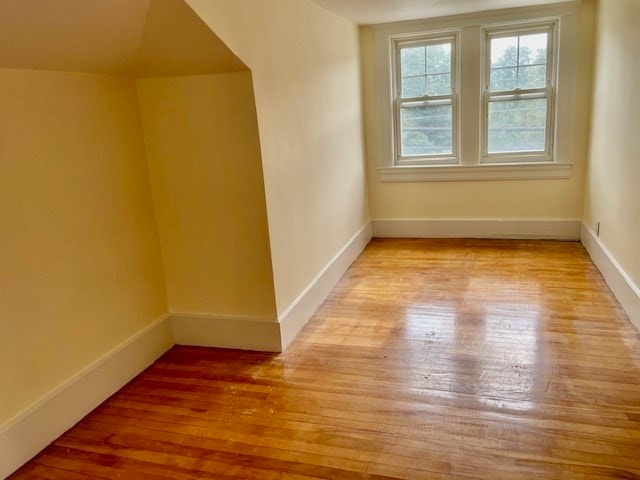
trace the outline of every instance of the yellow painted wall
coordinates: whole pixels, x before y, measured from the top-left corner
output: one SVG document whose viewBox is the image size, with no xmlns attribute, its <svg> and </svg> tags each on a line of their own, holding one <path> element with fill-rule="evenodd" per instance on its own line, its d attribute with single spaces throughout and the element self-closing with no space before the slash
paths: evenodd
<svg viewBox="0 0 640 480">
<path fill-rule="evenodd" d="M 34 71 L 0 70 L 0 271 L 0 377 L 4 392 L 0 396 L 0 425 L 166 312 L 164 278 L 134 81 L 108 76 Z"/>
<path fill-rule="evenodd" d="M 250 72 L 137 80 L 156 210 L 164 258 L 170 312 L 263 317 L 275 319 L 275 303 L 258 132 Z"/>
<path fill-rule="evenodd" d="M 591 139 L 585 199 L 584 221 L 588 228 L 594 229 L 596 220 L 601 220 L 600 239 L 635 283 L 640 286 L 640 98 L 637 92 L 640 80 L 640 3 L 636 0 L 608 0 L 598 2 L 596 46 L 592 108 Z"/>
<path fill-rule="evenodd" d="M 322 9 L 308 0 L 246 0 L 233 2 L 221 0 L 186 0 L 209 26 L 252 71 L 262 155 L 277 309 L 280 315 L 334 256 L 369 219 L 363 153 L 358 30 L 356 26 Z"/>
<path fill-rule="evenodd" d="M 580 19 L 577 58 L 577 69 L 575 127 L 573 146 L 573 170 L 570 179 L 441 182 L 381 183 L 378 178 L 380 163 L 378 148 L 379 143 L 376 80 L 374 35 L 371 27 L 361 27 L 361 51 L 363 78 L 366 147 L 371 215 L 375 219 L 578 219 L 582 216 L 584 175 L 588 137 L 588 129 L 593 11 L 593 2 L 589 0 L 583 4 Z"/>
</svg>

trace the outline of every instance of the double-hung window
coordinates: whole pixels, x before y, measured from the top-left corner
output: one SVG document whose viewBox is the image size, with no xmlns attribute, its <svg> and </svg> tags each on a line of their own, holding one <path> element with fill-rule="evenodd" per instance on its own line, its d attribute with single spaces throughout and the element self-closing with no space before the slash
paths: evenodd
<svg viewBox="0 0 640 480">
<path fill-rule="evenodd" d="M 483 162 L 497 162 L 552 161 L 552 154 L 555 80 L 554 55 L 554 23 L 508 29 L 489 29 L 485 31 L 486 35 L 484 56 L 485 64 L 483 107 Z"/>
<path fill-rule="evenodd" d="M 376 44 L 379 99 L 378 103 L 380 176 L 381 181 L 409 181 L 556 178 L 569 178 L 573 161 L 573 131 L 578 3 L 547 7 L 524 8 L 445 18 L 373 26 Z"/>
<path fill-rule="evenodd" d="M 435 163 L 456 163 L 456 128 L 457 111 L 455 97 L 455 36 L 396 41 L 396 65 L 394 114 L 395 116 L 396 164 Z"/>
</svg>

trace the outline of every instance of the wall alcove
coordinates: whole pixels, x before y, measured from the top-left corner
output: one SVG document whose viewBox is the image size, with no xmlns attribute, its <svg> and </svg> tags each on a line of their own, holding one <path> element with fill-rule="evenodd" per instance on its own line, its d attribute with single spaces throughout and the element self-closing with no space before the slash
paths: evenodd
<svg viewBox="0 0 640 480">
<path fill-rule="evenodd" d="M 254 318 L 275 322 L 275 300 L 259 139 L 251 71 L 182 0 L 56 0 L 2 0 L 0 6 L 0 206 L 0 263 L 3 269 L 0 314 L 1 337 L 11 341 L 1 349 L 0 376 L 12 392 L 0 402 L 0 426 L 154 320 L 168 313 L 235 318 Z"/>
</svg>

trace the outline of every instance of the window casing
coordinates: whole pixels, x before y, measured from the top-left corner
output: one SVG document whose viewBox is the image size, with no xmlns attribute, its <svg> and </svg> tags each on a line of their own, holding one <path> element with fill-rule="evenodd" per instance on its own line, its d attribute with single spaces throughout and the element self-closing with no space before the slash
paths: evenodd
<svg viewBox="0 0 640 480">
<path fill-rule="evenodd" d="M 575 2 L 551 7 L 530 7 L 445 18 L 374 26 L 377 57 L 380 179 L 384 181 L 413 181 L 552 178 L 569 178 L 572 164 L 576 34 L 579 4 Z M 429 82 L 429 70 L 407 74 L 401 55 L 410 48 L 441 45 L 450 44 L 451 57 L 450 61 L 451 89 L 446 92 L 403 92 L 407 77 L 418 76 L 423 88 Z M 407 144 L 407 132 L 424 130 L 423 137 L 434 136 L 428 119 L 421 118 L 418 124 L 407 122 L 406 113 L 412 108 L 435 107 L 439 104 L 450 108 L 450 148 L 446 151 L 430 151 L 428 142 Z M 501 58 L 506 49 L 505 44 L 515 51 L 516 60 Z M 502 74 L 503 79 L 515 78 L 515 82 L 495 83 Z M 417 146 L 426 147 L 411 150 L 406 147 Z"/>
</svg>

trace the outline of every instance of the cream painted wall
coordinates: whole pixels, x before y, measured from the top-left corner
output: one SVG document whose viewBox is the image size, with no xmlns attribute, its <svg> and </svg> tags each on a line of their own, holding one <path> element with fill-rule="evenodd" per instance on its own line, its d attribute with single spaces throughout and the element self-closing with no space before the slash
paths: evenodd
<svg viewBox="0 0 640 480">
<path fill-rule="evenodd" d="M 0 397 L 0 425 L 166 312 L 164 277 L 134 80 L 96 75 L 10 70 L 0 70 L 0 270 L 0 340 L 0 377 L 4 392 Z"/>
<path fill-rule="evenodd" d="M 146 141 L 150 172 L 164 258 L 170 312 L 231 316 L 264 317 L 275 320 L 275 302 L 260 151 L 251 76 L 249 71 L 237 73 L 138 80 L 138 89 Z"/>
<path fill-rule="evenodd" d="M 598 2 L 595 66 L 592 108 L 591 139 L 585 198 L 584 221 L 588 228 L 595 229 L 596 220 L 600 219 L 600 239 L 635 283 L 640 286 L 640 99 L 637 90 L 640 81 L 640 3 L 636 0 L 608 0 Z"/>
<path fill-rule="evenodd" d="M 368 220 L 368 210 L 363 151 L 358 31 L 356 26 L 306 0 L 245 0 L 239 3 L 220 0 L 186 0 L 212 29 L 252 70 L 262 154 L 271 250 L 278 314 L 282 314 L 322 269 Z"/>
<path fill-rule="evenodd" d="M 586 0 L 581 9 L 577 55 L 577 68 L 575 126 L 573 145 L 573 171 L 569 180 L 535 180 L 381 183 L 377 177 L 380 164 L 378 149 L 379 145 L 374 36 L 372 27 L 360 27 L 366 146 L 371 214 L 374 219 L 580 219 L 582 214 L 585 161 L 588 141 L 588 127 L 592 37 L 594 1 Z"/>
</svg>

